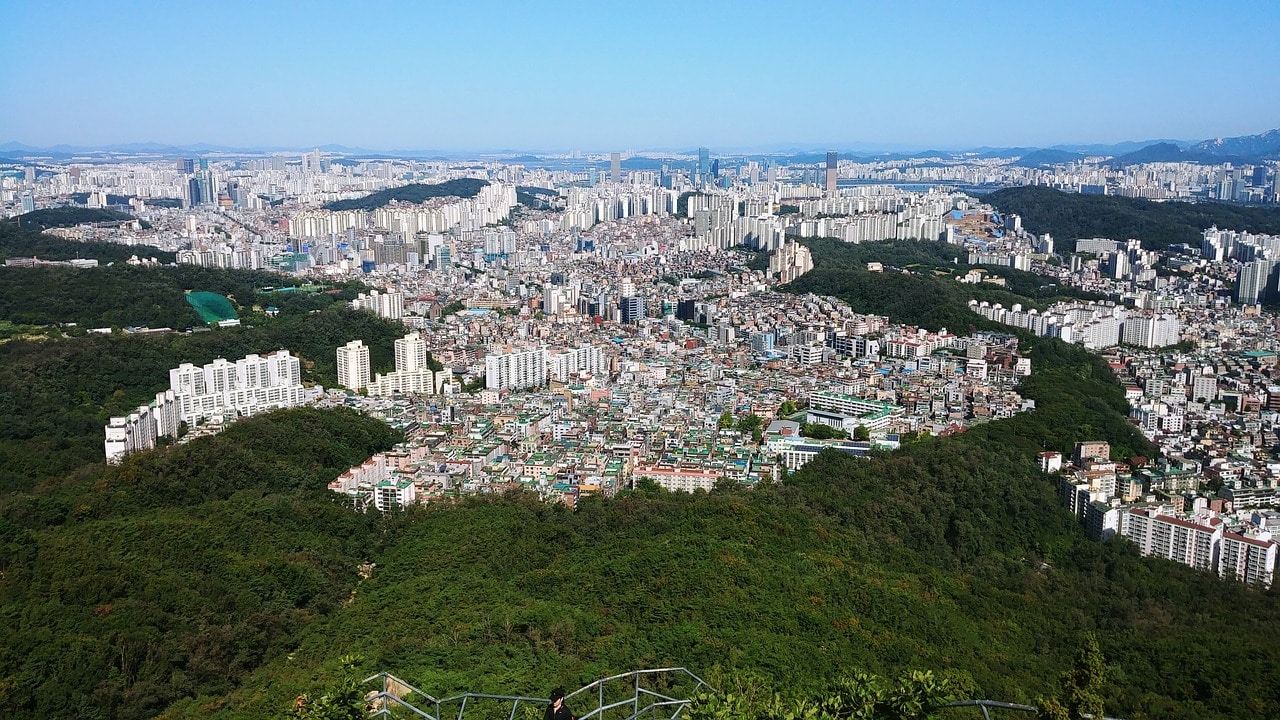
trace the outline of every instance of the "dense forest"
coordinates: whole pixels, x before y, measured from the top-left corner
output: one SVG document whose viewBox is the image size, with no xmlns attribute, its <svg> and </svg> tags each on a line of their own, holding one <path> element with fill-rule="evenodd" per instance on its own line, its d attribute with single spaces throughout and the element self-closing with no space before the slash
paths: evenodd
<svg viewBox="0 0 1280 720">
<path fill-rule="evenodd" d="M 488 182 L 484 180 L 469 178 L 460 178 L 436 184 L 412 184 L 375 192 L 362 198 L 335 201 L 322 206 L 329 210 L 373 210 L 395 201 L 410 203 L 421 203 L 428 199 L 452 196 L 463 198 L 474 198 Z"/>
<path fill-rule="evenodd" d="M 294 280 L 275 272 L 198 267 L 193 265 L 130 266 L 121 262 L 134 254 L 171 262 L 174 255 L 149 248 L 63 240 L 32 231 L 0 224 L 0 252 L 8 256 L 36 256 L 47 259 L 89 257 L 113 263 L 95 268 L 43 267 L 0 267 L 0 321 L 31 325 L 75 324 L 86 327 L 166 327 L 179 330 L 203 326 L 204 322 L 183 297 L 187 291 L 206 291 L 225 295 L 243 310 L 252 310 L 256 306 L 273 306 L 285 313 L 300 313 L 323 309 L 334 302 L 353 299 L 366 286 L 354 281 L 338 285 L 329 292 L 260 292 L 261 288 L 294 284 Z"/>
<path fill-rule="evenodd" d="M 136 220 L 133 215 L 114 210 L 72 207 L 56 207 L 36 210 L 15 217 L 3 222 L 26 228 L 45 229 L 59 227 L 73 227 L 80 224 L 128 221 Z"/>
<path fill-rule="evenodd" d="M 1046 283 L 1042 276 L 1009 268 L 980 266 L 991 275 L 1004 278 L 1006 285 L 958 283 L 953 276 L 965 266 L 963 249 L 940 242 L 897 240 L 853 244 L 830 238 L 803 239 L 800 241 L 824 261 L 786 287 L 789 292 L 830 295 L 850 300 L 856 311 L 888 316 L 895 321 L 935 330 L 945 328 L 958 334 L 965 334 L 975 329 L 1010 331 L 1008 327 L 985 319 L 969 310 L 968 301 L 978 300 L 1009 307 L 1018 302 L 1027 308 L 1044 309 L 1058 301 L 1081 299 L 1099 299 L 1098 295 L 1067 287 Z M 883 262 L 885 271 L 869 272 L 867 262 Z"/>
<path fill-rule="evenodd" d="M 933 671 L 971 696 L 1031 703 L 1054 691 L 1090 631 L 1097 635 L 1104 664 L 1105 714 L 1133 719 L 1280 717 L 1277 591 L 1254 591 L 1172 563 L 1143 559 L 1125 542 L 1088 542 L 1034 462 L 1035 453 L 1089 439 L 1110 439 L 1117 458 L 1155 452 L 1125 419 L 1123 395 L 1105 362 L 1079 347 L 1022 336 L 1036 370 L 1021 388 L 1037 409 L 945 438 L 924 438 L 865 459 L 827 452 L 777 485 L 691 494 L 666 493 L 646 483 L 609 501 L 584 497 L 574 510 L 517 492 L 373 517 L 344 509 L 322 488 L 336 473 L 397 439 L 385 426 L 343 411 L 295 410 L 243 421 L 216 437 L 132 456 L 116 469 L 100 464 L 100 417 L 110 408 L 143 400 L 173 361 L 286 347 L 303 356 L 311 378 L 331 377 L 335 345 L 361 336 L 386 364 L 395 327 L 369 315 L 335 307 L 236 330 L 144 338 L 116 336 L 0 343 L 0 424 L 6 478 L 0 486 L 0 716 L 16 719 L 281 718 L 295 696 L 331 683 L 354 654 L 357 674 L 388 670 L 439 696 L 465 690 L 535 695 L 635 668 L 684 665 L 711 679 L 750 676 L 787 693 L 821 696 L 834 680 L 862 671 L 893 679 L 913 670 Z M 973 288 L 927 275 L 861 272 L 837 244 L 812 243 L 821 287 L 855 306 L 916 324 L 979 325 L 963 306 Z M 366 580 L 355 569 L 364 560 L 376 564 Z"/>
<path fill-rule="evenodd" d="M 1040 185 L 1003 189 L 984 196 L 983 200 L 1003 212 L 1021 215 L 1025 230 L 1037 234 L 1050 233 L 1060 245 L 1081 238 L 1103 237 L 1116 240 L 1139 239 L 1145 249 L 1162 249 L 1174 244 L 1188 244 L 1199 248 L 1202 230 L 1214 225 L 1218 228 L 1280 235 L 1280 209 L 1253 207 L 1213 202 L 1160 202 L 1122 197 L 1066 193 Z"/>
<path fill-rule="evenodd" d="M 122 245 L 114 243 L 69 241 L 39 232 L 37 228 L 29 228 L 12 222 L 0 221 L 0 259 L 11 257 L 37 257 L 48 260 L 67 260 L 80 258 L 97 259 L 101 264 L 123 262 L 135 255 L 141 258 L 153 258 L 162 263 L 168 264 L 174 262 L 176 254 L 151 247 Z"/>
<path fill-rule="evenodd" d="M 150 718 L 185 695 L 228 692 L 265 660 L 290 653 L 302 632 L 348 599 L 359 563 L 378 547 L 375 519 L 344 508 L 324 485 L 337 474 L 398 440 L 386 424 L 348 412 L 301 409 L 265 415 L 235 424 L 220 435 L 158 452 L 131 456 L 121 467 L 87 466 L 37 495 L 0 495 L 0 716 L 11 718 Z"/>
</svg>

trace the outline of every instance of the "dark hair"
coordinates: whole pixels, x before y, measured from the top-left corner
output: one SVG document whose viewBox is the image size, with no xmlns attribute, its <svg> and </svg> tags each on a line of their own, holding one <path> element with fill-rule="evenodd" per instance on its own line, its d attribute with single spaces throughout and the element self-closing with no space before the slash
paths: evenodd
<svg viewBox="0 0 1280 720">
<path fill-rule="evenodd" d="M 554 703 L 557 700 L 561 699 L 565 697 L 565 692 L 563 688 L 557 687 L 551 691 L 550 697 L 550 701 Z"/>
</svg>

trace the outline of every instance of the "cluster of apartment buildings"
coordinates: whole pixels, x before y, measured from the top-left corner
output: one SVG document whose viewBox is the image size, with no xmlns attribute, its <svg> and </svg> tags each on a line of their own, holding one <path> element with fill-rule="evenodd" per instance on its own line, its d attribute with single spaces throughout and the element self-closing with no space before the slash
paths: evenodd
<svg viewBox="0 0 1280 720">
<path fill-rule="evenodd" d="M 1095 351 L 1121 344 L 1150 348 L 1157 348 L 1178 344 L 1181 340 L 1182 322 L 1175 313 L 1136 310 L 1112 303 L 1076 302 L 1058 302 L 1043 312 L 1033 308 L 1024 310 L 1020 303 L 1006 309 L 1000 303 L 972 300 L 969 304 L 970 309 L 987 319 L 1030 331 L 1037 336 L 1054 337 Z"/>
<path fill-rule="evenodd" d="M 1280 512 L 1263 508 L 1238 507 L 1233 500 L 1196 494 L 1198 467 L 1193 463 L 1163 461 L 1148 468 L 1137 468 L 1111 459 L 1109 443 L 1099 441 L 1078 443 L 1068 465 L 1057 451 L 1039 455 L 1042 471 L 1059 474 L 1059 497 L 1083 524 L 1089 537 L 1098 541 L 1120 536 L 1133 543 L 1144 556 L 1160 557 L 1202 570 L 1214 572 L 1225 578 L 1267 587 L 1273 582 L 1278 550 L 1272 534 L 1280 528 Z"/>
<path fill-rule="evenodd" d="M 274 409 L 298 406 L 313 401 L 323 394 L 323 387 L 304 387 L 301 380 L 299 359 L 284 349 L 262 356 L 251 354 L 235 362 L 220 358 L 200 367 L 185 362 L 170 371 L 170 390 L 157 394 L 154 401 L 127 416 L 111 417 L 106 427 L 104 451 L 108 462 L 117 463 L 130 453 L 155 447 L 159 437 L 178 437 L 180 422 L 191 428 L 207 421 L 216 424 Z"/>
</svg>

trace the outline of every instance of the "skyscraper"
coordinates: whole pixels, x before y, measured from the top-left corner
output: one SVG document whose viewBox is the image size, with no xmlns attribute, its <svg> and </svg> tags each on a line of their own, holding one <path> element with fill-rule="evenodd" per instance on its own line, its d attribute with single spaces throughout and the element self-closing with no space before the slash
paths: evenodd
<svg viewBox="0 0 1280 720">
<path fill-rule="evenodd" d="M 696 188 L 703 188 L 707 183 L 706 179 L 710 171 L 710 165 L 709 150 L 706 148 L 698 148 L 698 159 L 695 166 L 695 171 L 694 184 Z"/>
<path fill-rule="evenodd" d="M 837 151 L 828 151 L 826 155 L 826 168 L 825 193 L 827 197 L 835 197 L 837 188 L 837 177 L 838 155 Z"/>
<path fill-rule="evenodd" d="M 621 169 L 621 154 L 617 152 L 611 153 L 610 166 L 610 181 L 613 183 L 620 183 L 622 178 Z"/>
<path fill-rule="evenodd" d="M 639 320 L 645 317 L 646 312 L 644 296 L 623 296 L 619 302 L 620 318 L 621 322 L 626 323 L 635 323 Z"/>
</svg>

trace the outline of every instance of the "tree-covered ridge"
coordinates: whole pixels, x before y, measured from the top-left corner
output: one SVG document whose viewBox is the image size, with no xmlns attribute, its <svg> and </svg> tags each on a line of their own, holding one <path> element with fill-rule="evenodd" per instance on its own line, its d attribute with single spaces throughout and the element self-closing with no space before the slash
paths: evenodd
<svg viewBox="0 0 1280 720">
<path fill-rule="evenodd" d="M 111 222 L 132 221 L 136 219 L 132 214 L 108 209 L 69 207 L 56 207 L 36 210 L 9 219 L 3 222 L 26 228 L 45 229 L 59 227 L 72 227 L 82 224 Z"/>
<path fill-rule="evenodd" d="M 0 321 L 34 325 L 72 323 L 87 327 L 167 327 L 179 330 L 206 324 L 184 299 L 187 291 L 211 291 L 226 296 L 244 312 L 259 306 L 273 306 L 285 313 L 322 309 L 336 301 L 353 299 L 364 286 L 356 281 L 344 283 L 325 293 L 279 292 L 262 293 L 260 288 L 296 285 L 297 280 L 275 272 L 198 267 L 193 265 L 131 266 L 122 262 L 133 255 L 172 261 L 173 254 L 142 248 L 110 244 L 67 241 L 0 224 L 0 252 L 10 255 L 37 256 L 47 259 L 95 257 L 114 265 L 80 269 L 58 266 L 29 268 L 0 266 Z"/>
<path fill-rule="evenodd" d="M 1189 244 L 1198 248 L 1203 230 L 1215 225 L 1221 228 L 1269 234 L 1280 234 L 1280 209 L 1252 207 L 1214 202 L 1156 202 L 1143 199 L 1069 193 L 1042 186 L 1027 186 L 999 190 L 981 198 L 1001 211 L 1020 215 L 1027 230 L 1036 234 L 1050 233 L 1059 244 L 1081 238 L 1103 237 L 1116 240 L 1139 239 L 1146 249 L 1162 249 L 1174 244 Z"/>
<path fill-rule="evenodd" d="M 12 340 L 0 344 L 0 428 L 0 492 L 30 488 L 36 483 L 74 473 L 79 467 L 103 461 L 103 427 L 110 416 L 126 414 L 169 387 L 168 371 L 186 361 L 200 366 L 218 357 L 234 360 L 251 353 L 263 354 L 286 348 L 302 359 L 303 381 L 336 386 L 336 347 L 361 338 L 370 349 L 372 369 L 382 372 L 392 366 L 392 343 L 405 332 L 397 323 L 339 305 L 315 314 L 305 312 L 285 313 L 257 325 L 188 334 L 150 335 L 92 335 L 48 340 Z"/>
<path fill-rule="evenodd" d="M 473 198 L 489 183 L 484 180 L 472 178 L 460 178 L 436 184 L 425 184 L 417 183 L 375 192 L 362 198 L 335 201 L 322 206 L 328 210 L 373 210 L 395 201 L 410 203 L 420 203 L 433 198 L 454 196 L 462 198 Z"/>
<path fill-rule="evenodd" d="M 345 509 L 325 486 L 337 473 L 396 442 L 397 436 L 385 424 L 348 411 L 299 409 L 273 413 L 234 424 L 220 435 L 172 448 L 131 456 L 119 468 L 92 467 L 37 495 L 0 495 L 0 715 L 9 718 L 144 718 L 157 716 L 173 701 L 193 694 L 228 691 L 264 660 L 289 653 L 301 632 L 347 600 L 358 580 L 357 568 L 377 542 L 372 518 Z"/>
<path fill-rule="evenodd" d="M 176 254 L 149 247 L 130 246 L 103 242 L 82 242 L 66 240 L 42 233 L 38 227 L 21 226 L 11 221 L 0 221 L 0 260 L 11 257 L 38 257 L 45 260 L 98 259 L 100 263 L 123 262 L 135 255 L 141 258 L 153 258 L 162 263 L 173 263 Z"/>
</svg>

